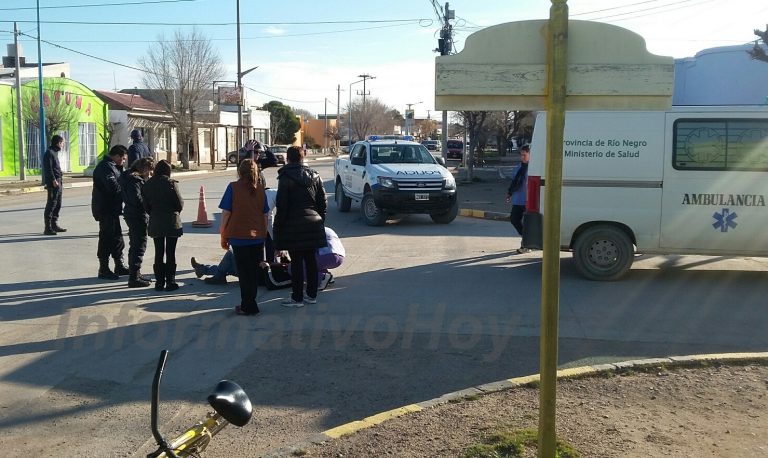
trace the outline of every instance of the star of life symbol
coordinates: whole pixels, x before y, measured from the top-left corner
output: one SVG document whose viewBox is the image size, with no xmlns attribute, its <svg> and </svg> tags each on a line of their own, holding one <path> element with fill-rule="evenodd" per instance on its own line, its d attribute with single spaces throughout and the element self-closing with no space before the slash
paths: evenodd
<svg viewBox="0 0 768 458">
<path fill-rule="evenodd" d="M 727 232 L 728 228 L 735 229 L 738 224 L 734 220 L 738 217 L 737 213 L 733 212 L 726 208 L 723 208 L 721 212 L 712 214 L 714 219 L 715 219 L 715 223 L 712 224 L 714 229 L 718 229 L 722 232 Z"/>
</svg>

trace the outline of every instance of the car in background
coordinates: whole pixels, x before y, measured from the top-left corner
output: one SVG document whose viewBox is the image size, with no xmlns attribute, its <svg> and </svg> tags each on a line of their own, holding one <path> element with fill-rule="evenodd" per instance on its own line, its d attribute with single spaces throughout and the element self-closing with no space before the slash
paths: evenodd
<svg viewBox="0 0 768 458">
<path fill-rule="evenodd" d="M 462 159 L 463 155 L 464 147 L 464 142 L 460 140 L 449 139 L 447 142 L 447 159 Z"/>
<path fill-rule="evenodd" d="M 440 146 L 440 142 L 437 140 L 425 140 L 420 143 L 423 145 L 430 151 L 440 151 L 441 147 Z"/>
<path fill-rule="evenodd" d="M 269 149 L 275 156 L 277 160 L 278 164 L 286 164 L 286 156 L 287 150 L 290 145 L 274 145 L 269 147 Z"/>
</svg>

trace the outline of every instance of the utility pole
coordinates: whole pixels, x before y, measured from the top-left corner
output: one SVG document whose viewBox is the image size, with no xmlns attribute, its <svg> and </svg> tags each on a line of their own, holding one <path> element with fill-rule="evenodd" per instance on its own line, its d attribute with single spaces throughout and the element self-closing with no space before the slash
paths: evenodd
<svg viewBox="0 0 768 458">
<path fill-rule="evenodd" d="M 241 148 L 243 145 L 242 130 L 243 132 L 243 103 L 241 62 L 240 25 L 240 0 L 237 0 L 236 4 L 237 35 L 237 80 L 238 102 L 238 126 L 236 136 L 237 148 Z"/>
<path fill-rule="evenodd" d="M 337 105 L 336 120 L 336 135 L 339 139 L 334 141 L 334 145 L 336 148 L 338 154 L 338 149 L 340 148 L 340 123 L 339 125 L 340 117 L 340 93 L 341 91 L 340 84 L 337 84 L 337 102 L 336 107 Z"/>
<path fill-rule="evenodd" d="M 326 98 L 324 98 L 324 119 L 325 123 L 324 128 L 324 149 L 323 154 L 327 153 L 328 144 L 327 139 L 328 141 L 328 126 L 327 105 L 328 100 L 326 96 Z"/>
<path fill-rule="evenodd" d="M 18 39 L 20 32 L 17 27 L 17 23 L 14 21 L 14 32 L 15 58 L 15 79 L 16 87 L 17 123 L 18 127 L 17 132 L 18 140 L 19 162 L 19 177 L 21 181 L 25 181 L 25 166 L 24 143 L 23 121 L 22 114 L 22 104 L 20 76 L 20 56 L 21 54 Z"/>
<path fill-rule="evenodd" d="M 449 2 L 445 2 L 443 21 L 443 26 L 440 32 L 440 37 L 438 41 L 438 50 L 441 55 L 449 55 L 453 48 L 452 26 L 449 21 L 455 19 L 455 10 L 449 10 Z M 448 121 L 448 115 L 447 111 L 442 111 L 442 118 L 441 147 L 443 159 L 446 159 L 447 151 Z"/>
<path fill-rule="evenodd" d="M 365 81 L 369 79 L 373 79 L 377 78 L 366 73 L 361 75 L 357 75 L 358 78 L 362 78 L 363 86 L 363 92 L 356 95 L 363 95 L 363 124 L 364 126 L 368 123 L 365 117 L 365 96 L 371 94 L 365 91 Z M 363 139 L 369 132 L 363 132 Z M 352 90 L 352 86 L 350 84 L 350 90 Z M 350 98 L 352 95 L 350 93 Z"/>
</svg>

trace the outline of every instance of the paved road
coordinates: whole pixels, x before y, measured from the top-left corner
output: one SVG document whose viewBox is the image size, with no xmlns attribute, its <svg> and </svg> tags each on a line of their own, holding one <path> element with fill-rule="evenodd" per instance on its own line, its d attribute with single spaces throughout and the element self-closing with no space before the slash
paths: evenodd
<svg viewBox="0 0 768 458">
<path fill-rule="evenodd" d="M 328 222 L 342 237 L 349 254 L 334 286 L 321 294 L 319 305 L 298 310 L 283 309 L 278 305 L 285 292 L 261 292 L 262 316 L 254 319 L 234 316 L 230 309 L 239 300 L 237 286 L 211 287 L 196 279 L 185 261 L 178 274 L 184 286 L 177 292 L 162 294 L 95 279 L 96 223 L 90 218 L 89 189 L 66 190 L 62 220 L 71 230 L 56 237 L 40 236 L 43 195 L 0 197 L 0 253 L 4 262 L 0 300 L 0 446 L 12 456 L 92 456 L 113 437 L 120 457 L 148 451 L 148 393 L 156 357 L 162 347 L 172 349 L 163 389 L 162 423 L 167 431 L 176 431 L 204 411 L 203 396 L 216 381 L 227 376 L 242 383 L 255 403 L 254 421 L 241 432 L 226 431 L 205 456 L 255 456 L 339 424 L 472 385 L 538 372 L 538 345 L 540 266 L 537 255 L 509 256 L 519 243 L 508 223 L 461 217 L 448 226 L 435 225 L 426 216 L 410 216 L 377 229 L 364 226 L 356 204 L 348 214 L 337 213 L 331 201 Z M 768 345 L 764 259 L 730 259 L 695 257 L 653 257 L 639 260 L 624 282 L 590 283 L 577 276 L 567 255 L 562 265 L 560 364 L 565 365 L 677 354 L 729 351 L 764 351 Z M 213 262 L 220 255 L 215 228 L 193 230 L 199 185 L 205 185 L 209 216 L 219 218 L 215 207 L 230 175 L 183 177 L 185 234 L 179 244 L 178 259 L 186 261 L 193 255 Z M 331 177 L 328 163 L 316 165 L 324 177 Z M 274 171 L 267 176 L 274 186 Z"/>
</svg>

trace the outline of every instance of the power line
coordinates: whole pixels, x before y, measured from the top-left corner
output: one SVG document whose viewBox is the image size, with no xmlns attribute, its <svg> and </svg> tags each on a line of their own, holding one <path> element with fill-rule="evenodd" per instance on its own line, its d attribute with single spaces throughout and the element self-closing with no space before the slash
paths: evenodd
<svg viewBox="0 0 768 458">
<path fill-rule="evenodd" d="M 145 1 L 129 2 L 113 3 L 91 4 L 64 5 L 54 6 L 43 6 L 39 7 L 40 10 L 45 9 L 81 8 L 96 7 L 129 6 L 128 5 L 156 4 L 169 3 L 192 2 L 199 0 L 155 0 L 153 1 Z M 35 7 L 15 7 L 13 8 L 0 8 L 0 11 L 10 11 L 33 10 L 39 9 Z"/>
<path fill-rule="evenodd" d="M 625 8 L 638 5 L 650 3 L 655 3 L 662 0 L 648 0 L 635 3 L 623 5 L 586 12 L 570 14 L 569 16 L 571 17 L 587 15 L 601 12 L 608 11 Z"/>
<path fill-rule="evenodd" d="M 634 19 L 652 15 L 660 14 L 691 7 L 698 6 L 704 3 L 709 3 L 717 0 L 705 0 L 700 2 L 697 0 L 681 0 L 676 2 L 647 8 L 623 13 L 621 13 L 588 19 L 594 21 L 608 19 L 613 19 L 613 22 Z M 673 7 L 677 6 L 676 8 L 672 8 L 661 11 L 655 11 L 651 13 L 628 17 L 621 18 L 621 16 L 627 16 L 654 10 L 658 10 L 664 8 Z M 682 3 L 697 2 L 689 5 L 681 5 Z"/>
<path fill-rule="evenodd" d="M 271 35 L 248 37 L 242 37 L 241 40 L 252 40 L 304 36 L 323 35 L 327 34 L 342 33 L 369 30 L 407 26 L 411 24 L 397 23 L 399 24 L 393 24 L 378 26 L 347 29 L 319 32 L 312 32 L 292 34 Z M 152 43 L 163 42 L 163 40 L 99 40 L 99 43 Z M 59 40 L 58 43 L 93 43 L 93 40 Z M 206 41 L 233 41 L 237 38 L 211 38 Z M 194 42 L 202 40 L 172 40 L 175 42 Z M 420 27 L 427 27 L 430 25 L 422 26 Z"/>
<path fill-rule="evenodd" d="M 110 22 L 100 21 L 97 23 L 90 21 L 39 21 L 43 24 L 74 25 L 109 26 L 119 25 L 120 26 L 128 25 L 147 26 L 229 26 L 236 25 L 238 22 L 208 23 L 201 22 L 185 23 L 157 22 Z M 404 22 L 418 22 L 431 20 L 426 18 L 412 18 L 410 19 L 374 20 L 325 21 L 269 22 L 241 22 L 240 25 L 314 25 L 337 24 L 391 23 Z M 37 21 L 29 20 L 0 20 L 3 23 L 37 23 Z"/>
<path fill-rule="evenodd" d="M 325 102 L 322 100 L 313 101 L 295 100 L 281 97 L 270 94 L 260 91 L 254 89 L 250 87 L 243 85 L 245 88 L 253 92 L 255 92 L 273 98 L 286 101 L 298 103 L 320 103 Z"/>
</svg>

